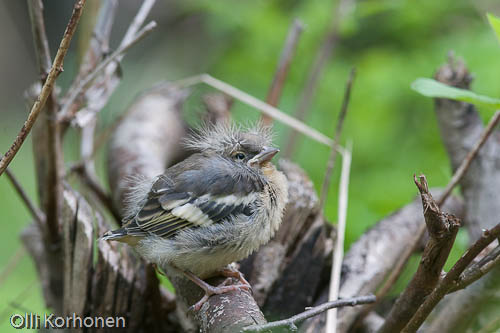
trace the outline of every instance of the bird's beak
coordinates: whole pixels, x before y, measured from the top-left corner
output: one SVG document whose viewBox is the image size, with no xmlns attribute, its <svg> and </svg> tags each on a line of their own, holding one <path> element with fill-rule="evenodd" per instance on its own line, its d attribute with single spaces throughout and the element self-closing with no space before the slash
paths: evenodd
<svg viewBox="0 0 500 333">
<path fill-rule="evenodd" d="M 252 166 L 253 165 L 257 164 L 261 165 L 266 162 L 268 162 L 280 151 L 278 148 L 270 147 L 265 147 L 262 151 L 250 160 L 249 159 L 248 164 Z"/>
</svg>

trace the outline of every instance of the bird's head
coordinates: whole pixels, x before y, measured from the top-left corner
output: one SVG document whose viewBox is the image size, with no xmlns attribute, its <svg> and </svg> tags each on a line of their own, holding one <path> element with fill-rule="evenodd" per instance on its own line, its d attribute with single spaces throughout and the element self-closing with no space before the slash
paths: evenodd
<svg viewBox="0 0 500 333">
<path fill-rule="evenodd" d="M 187 139 L 184 143 L 187 147 L 194 150 L 218 154 L 237 163 L 241 163 L 253 168 L 260 168 L 268 166 L 272 158 L 279 152 L 278 148 L 272 147 L 272 134 L 269 128 L 258 125 L 250 128 L 244 128 L 236 125 L 228 124 L 219 124 L 217 125 L 210 125 L 202 127 L 198 132 Z"/>
</svg>

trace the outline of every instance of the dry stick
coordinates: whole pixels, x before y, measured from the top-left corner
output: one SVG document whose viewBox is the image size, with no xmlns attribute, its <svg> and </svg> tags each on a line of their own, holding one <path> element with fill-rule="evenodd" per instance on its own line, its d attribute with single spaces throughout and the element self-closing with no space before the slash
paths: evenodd
<svg viewBox="0 0 500 333">
<path fill-rule="evenodd" d="M 38 280 L 35 276 L 35 278 L 13 298 L 15 299 L 10 301 L 6 305 L 4 309 L 4 311 L 0 312 L 0 322 L 4 323 L 4 320 L 11 316 L 13 312 L 11 308 L 16 308 L 24 312 L 33 312 L 29 309 L 25 309 L 27 308 L 20 309 L 20 308 L 22 304 L 27 298 L 30 294 L 29 294 L 32 288 L 37 284 Z M 20 300 L 19 303 L 13 301 L 18 301 L 16 300 Z"/>
<path fill-rule="evenodd" d="M 356 72 L 357 71 L 352 67 L 345 89 L 344 96 L 342 105 L 341 110 L 338 117 L 334 135 L 334 144 L 339 145 L 340 138 L 341 136 L 345 117 L 347 113 L 352 87 Z M 329 186 L 331 179 L 332 174 L 336 159 L 337 151 L 332 144 L 332 147 L 328 161 L 324 180 L 322 185 L 321 190 L 319 206 L 321 212 L 323 208 L 329 191 Z"/>
<path fill-rule="evenodd" d="M 287 76 L 291 61 L 295 53 L 301 33 L 302 33 L 304 26 L 301 20 L 295 19 L 289 29 L 286 39 L 278 64 L 273 80 L 266 99 L 267 103 L 275 107 L 277 106 L 282 93 L 283 87 Z M 262 124 L 269 127 L 272 123 L 272 118 L 264 114 L 261 117 Z"/>
<path fill-rule="evenodd" d="M 482 259 L 478 262 L 472 265 L 468 268 L 461 274 L 459 280 L 455 281 L 456 285 L 451 288 L 447 293 L 451 293 L 465 288 L 472 283 L 476 281 L 493 269 L 495 266 L 500 264 L 500 246 L 498 246 L 491 251 Z"/>
<path fill-rule="evenodd" d="M 79 177 L 84 185 L 91 191 L 95 194 L 97 198 L 108 210 L 113 216 L 117 222 L 121 222 L 121 216 L 114 206 L 112 199 L 106 191 L 92 175 L 90 175 L 87 169 L 84 164 L 85 160 L 84 162 L 75 165 L 72 169 Z"/>
<path fill-rule="evenodd" d="M 475 332 L 477 333 L 485 333 L 498 332 L 498 331 L 500 328 L 500 317 L 498 317 L 492 320 L 480 329 L 480 331 Z M 497 329 L 496 331 L 494 330 Z"/>
<path fill-rule="evenodd" d="M 12 255 L 8 262 L 0 273 L 0 286 L 3 286 L 5 282 L 9 276 L 14 270 L 26 253 L 26 249 L 22 246 L 19 246 L 15 253 Z"/>
<path fill-rule="evenodd" d="M 124 53 L 147 35 L 157 26 L 156 22 L 152 21 L 142 28 L 133 39 L 121 46 L 105 59 L 90 73 L 78 83 L 78 84 L 69 94 L 64 105 L 62 106 L 61 111 L 58 116 L 58 121 L 67 121 L 71 120 L 77 110 L 72 111 L 72 106 L 79 95 L 85 92 L 85 88 L 113 61 L 120 61 L 119 59 Z"/>
<path fill-rule="evenodd" d="M 46 111 L 47 114 L 45 119 L 47 136 L 46 145 L 46 162 L 43 188 L 45 193 L 44 198 L 44 207 L 47 224 L 47 229 L 40 229 L 45 231 L 48 241 L 53 244 L 58 241 L 58 228 L 61 211 L 62 193 L 62 179 L 64 172 L 64 163 L 62 153 L 62 144 L 60 136 L 60 127 L 56 121 L 58 106 L 55 92 L 53 90 L 48 97 Z M 43 84 L 51 65 L 50 53 L 43 14 L 43 5 L 41 0 L 31 0 L 27 2 L 29 10 L 36 56 L 42 83 Z"/>
<path fill-rule="evenodd" d="M 457 169 L 443 192 L 436 201 L 440 208 L 449 196 L 453 188 L 459 183 L 469 167 L 471 163 L 477 155 L 479 151 L 486 141 L 499 121 L 500 119 L 500 111 L 497 111 L 491 119 L 480 137 L 461 164 Z M 399 277 L 403 270 L 407 261 L 419 245 L 421 237 L 424 235 L 426 228 L 424 223 L 422 223 L 417 233 L 419 236 L 415 238 L 413 243 L 409 244 L 404 253 L 403 253 L 383 285 L 376 294 L 378 300 L 380 300 L 388 293 Z M 368 306 L 360 316 L 363 317 L 374 307 Z"/>
<path fill-rule="evenodd" d="M 296 324 L 310 318 L 322 313 L 330 309 L 335 308 L 346 306 L 354 306 L 363 304 L 367 304 L 375 302 L 376 297 L 372 295 L 362 296 L 346 299 L 323 303 L 323 304 L 310 308 L 303 312 L 299 314 L 293 316 L 287 319 L 276 321 L 261 325 L 254 325 L 246 327 L 242 330 L 245 332 L 260 332 L 269 330 L 273 328 L 282 327 L 287 327 L 291 330 L 295 331 L 297 328 Z"/>
<path fill-rule="evenodd" d="M 334 7 L 331 18 L 330 26 L 326 33 L 325 37 L 321 46 L 316 55 L 316 57 L 310 71 L 302 93 L 300 99 L 295 115 L 300 121 L 304 121 L 312 101 L 324 68 L 334 49 L 338 38 L 338 30 L 339 24 L 345 14 L 345 8 L 351 0 L 339 0 L 338 5 Z M 284 154 L 285 158 L 290 158 L 294 151 L 297 139 L 297 134 L 293 129 L 288 140 L 287 139 L 288 144 L 285 149 Z"/>
<path fill-rule="evenodd" d="M 22 200 L 23 201 L 33 217 L 41 228 L 45 220 L 45 216 L 43 212 L 41 212 L 31 200 L 17 179 L 12 172 L 8 169 L 6 169 L 6 173 L 7 177 Z"/>
<path fill-rule="evenodd" d="M 174 82 L 173 84 L 181 88 L 191 86 L 200 83 L 204 83 L 225 93 L 230 96 L 243 102 L 246 104 L 251 106 L 272 118 L 281 122 L 291 127 L 309 137 L 320 143 L 330 146 L 334 143 L 332 140 L 323 134 L 305 124 L 299 120 L 260 100 L 236 88 L 207 74 L 202 74 Z M 335 145 L 335 149 L 342 150 L 343 148 L 336 144 Z"/>
<path fill-rule="evenodd" d="M 69 48 L 70 43 L 76 29 L 79 20 L 86 0 L 78 0 L 74 6 L 72 15 L 65 31 L 51 69 L 39 95 L 32 107 L 27 119 L 23 125 L 19 133 L 11 146 L 0 161 L 0 175 L 3 173 L 17 153 L 31 130 L 38 116 L 43 109 L 47 100 L 53 89 L 57 77 L 63 70 L 63 60 Z"/>
<path fill-rule="evenodd" d="M 338 118 L 334 134 L 334 143 L 338 144 L 340 140 L 344 123 L 348 108 L 352 87 L 356 72 L 354 68 L 352 68 L 346 84 L 342 106 Z M 321 189 L 319 204 L 319 211 L 323 211 L 323 210 L 329 190 L 331 178 L 336 160 L 337 151 L 332 144 L 328 161 L 324 180 Z M 337 271 L 335 265 L 336 260 L 342 260 L 342 253 L 335 252 L 334 263 L 332 266 L 332 273 L 329 296 L 329 301 L 335 301 L 338 297 L 338 292 L 339 282 L 336 278 Z M 336 324 L 336 311 L 331 311 L 327 313 L 327 333 L 331 330 L 335 330 Z M 350 168 L 350 164 L 351 154 L 344 149 L 342 152 L 344 157 L 342 167 L 343 175 L 345 178 L 344 168 L 346 167 L 345 163 L 349 164 L 346 166 Z M 343 228 L 345 229 L 345 212 L 341 212 L 342 208 L 347 208 L 347 200 L 344 207 L 339 207 L 339 229 Z M 339 239 L 342 238 L 341 243 L 343 248 L 343 235 L 338 235 L 336 246 L 338 249 L 339 243 Z M 341 222 L 341 215 L 343 215 L 344 221 Z M 339 197 L 339 206 L 340 204 L 340 200 L 344 198 Z M 337 231 L 342 234 L 342 229 Z M 320 218 L 322 214 L 318 214 L 318 218 Z M 347 169 L 347 178 L 349 173 Z M 344 195 L 348 195 L 346 191 Z M 337 257 L 339 253 L 341 257 Z"/>
<path fill-rule="evenodd" d="M 331 274 L 329 294 L 329 301 L 334 301 L 338 299 L 339 289 L 340 285 L 341 269 L 343 258 L 343 254 L 346 224 L 348 198 L 349 178 L 352 155 L 351 151 L 352 147 L 352 143 L 348 143 L 346 148 L 343 154 L 340 183 L 339 188 L 338 216 L 336 246 L 334 253 Z M 332 311 L 327 312 L 326 332 L 335 333 L 337 326 L 337 310 L 333 309 Z"/>
<path fill-rule="evenodd" d="M 124 37 L 121 42 L 120 46 L 123 46 L 133 41 L 136 37 L 140 28 L 149 14 L 156 1 L 157 0 L 144 0 L 140 8 L 126 32 Z"/>
<path fill-rule="evenodd" d="M 80 65 L 79 72 L 70 85 L 65 96 L 61 101 L 62 105 L 66 104 L 66 100 L 68 93 L 74 90 L 81 80 L 84 77 L 89 74 L 92 69 L 96 66 L 98 61 L 102 61 L 103 55 L 109 52 L 109 41 L 111 29 L 113 24 L 117 7 L 117 0 L 108 0 L 103 2 L 99 11 L 97 21 L 93 29 L 92 36 L 90 40 L 89 47 L 83 58 L 83 63 Z"/>
<path fill-rule="evenodd" d="M 459 279 L 460 275 L 469 265 L 486 247 L 500 236 L 500 223 L 489 230 L 484 231 L 482 237 L 475 242 L 462 256 L 449 271 L 429 296 L 425 300 L 413 317 L 403 330 L 403 332 L 416 332 L 433 309 L 455 284 L 455 280 Z"/>
<path fill-rule="evenodd" d="M 442 270 L 451 250 L 459 229 L 460 223 L 459 219 L 451 215 L 446 214 L 441 211 L 437 203 L 430 194 L 425 176 L 421 175 L 418 182 L 416 175 L 414 181 L 420 192 L 421 196 L 425 223 L 429 236 L 417 270 L 412 279 L 398 298 L 393 306 L 384 323 L 378 332 L 400 332 L 415 314 L 419 307 L 438 284 Z"/>
<path fill-rule="evenodd" d="M 42 77 L 46 77 L 50 69 L 51 65 L 51 60 L 48 42 L 48 39 L 46 33 L 43 12 L 43 5 L 42 0 L 28 0 L 28 7 L 30 18 L 32 30 L 33 39 L 35 46 L 35 53 L 40 74 Z"/>
</svg>

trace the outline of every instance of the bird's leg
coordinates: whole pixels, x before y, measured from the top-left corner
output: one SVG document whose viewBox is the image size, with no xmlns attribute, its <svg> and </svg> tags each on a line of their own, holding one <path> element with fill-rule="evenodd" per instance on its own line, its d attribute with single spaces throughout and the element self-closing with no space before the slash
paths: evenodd
<svg viewBox="0 0 500 333">
<path fill-rule="evenodd" d="M 228 285 L 227 284 L 232 281 L 229 278 L 219 285 L 215 287 L 207 283 L 192 273 L 188 271 L 183 271 L 184 275 L 206 292 L 200 301 L 190 307 L 190 310 L 199 311 L 203 305 L 203 304 L 207 302 L 210 296 L 215 295 L 222 294 L 233 291 L 242 290 L 251 290 L 250 286 L 245 279 L 246 284 Z"/>
<path fill-rule="evenodd" d="M 251 286 L 249 282 L 245 279 L 243 275 L 240 271 L 236 269 L 232 269 L 231 266 L 227 266 L 219 271 L 219 273 L 223 276 L 229 278 L 225 280 L 230 280 L 230 278 L 237 278 L 242 285 L 247 285 L 250 289 L 251 291 Z"/>
</svg>

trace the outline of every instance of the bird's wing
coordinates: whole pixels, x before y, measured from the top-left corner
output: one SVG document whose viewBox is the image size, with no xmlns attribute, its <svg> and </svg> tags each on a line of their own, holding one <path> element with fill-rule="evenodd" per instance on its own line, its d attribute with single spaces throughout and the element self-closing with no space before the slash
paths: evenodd
<svg viewBox="0 0 500 333">
<path fill-rule="evenodd" d="M 186 228 L 203 227 L 222 221 L 233 215 L 244 214 L 248 216 L 252 214 L 260 185 L 249 177 L 234 177 L 234 171 L 223 161 L 215 162 L 210 160 L 210 163 L 201 163 L 201 167 L 188 169 L 171 175 L 172 177 L 162 176 L 154 183 L 146 203 L 137 215 L 126 227 L 129 235 L 142 235 L 150 233 L 163 237 L 169 237 Z"/>
</svg>

